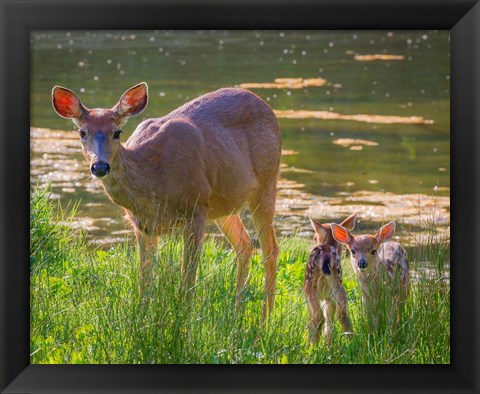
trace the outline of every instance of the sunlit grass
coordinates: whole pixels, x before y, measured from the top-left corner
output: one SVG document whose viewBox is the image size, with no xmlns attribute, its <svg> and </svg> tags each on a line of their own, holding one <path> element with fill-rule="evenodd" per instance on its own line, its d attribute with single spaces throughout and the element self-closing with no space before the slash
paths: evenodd
<svg viewBox="0 0 480 394">
<path fill-rule="evenodd" d="M 440 246 L 433 244 L 414 249 L 409 259 L 413 268 L 427 260 L 435 270 L 434 274 L 416 276 L 404 314 L 399 323 L 394 319 L 385 319 L 379 330 L 372 330 L 363 310 L 360 290 L 352 273 L 348 259 L 344 257 L 344 278 L 355 335 L 351 341 L 343 335 L 338 324 L 331 349 L 321 342 L 310 349 L 307 344 L 307 310 L 302 289 L 306 259 L 312 245 L 306 239 L 287 237 L 280 240 L 280 253 L 277 272 L 277 293 L 275 309 L 266 325 L 262 318 L 263 290 L 263 268 L 258 254 L 252 259 L 250 281 L 245 300 L 240 308 L 235 308 L 236 259 L 229 246 L 221 239 L 207 237 L 203 248 L 194 297 L 189 305 L 180 302 L 180 274 L 182 239 L 177 235 L 161 239 L 156 261 L 155 285 L 152 302 L 142 303 L 138 294 L 138 257 L 133 242 L 120 244 L 108 250 L 94 250 L 78 232 L 63 224 L 69 218 L 48 199 L 48 193 L 34 189 L 31 196 L 31 334 L 30 347 L 32 363 L 126 363 L 130 364 L 193 363 L 450 363 L 450 288 L 443 271 L 449 245 L 447 240 Z"/>
</svg>

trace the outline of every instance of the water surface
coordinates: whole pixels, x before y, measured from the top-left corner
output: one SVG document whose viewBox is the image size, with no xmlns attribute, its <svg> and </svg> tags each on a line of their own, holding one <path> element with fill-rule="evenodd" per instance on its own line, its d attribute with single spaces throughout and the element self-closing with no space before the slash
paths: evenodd
<svg viewBox="0 0 480 394">
<path fill-rule="evenodd" d="M 102 31 L 39 31 L 31 34 L 31 67 L 32 182 L 51 183 L 54 194 L 65 206 L 71 200 L 80 201 L 80 225 L 88 230 L 92 240 L 110 240 L 124 237 L 128 232 L 119 209 L 105 197 L 98 183 L 90 179 L 87 165 L 83 160 L 73 123 L 57 116 L 51 106 L 51 90 L 54 85 L 62 85 L 77 92 L 87 107 L 112 107 L 126 89 L 142 80 L 149 84 L 150 102 L 145 111 L 127 123 L 122 137 L 126 139 L 140 121 L 165 114 L 193 98 L 221 87 L 252 83 L 272 83 L 277 78 L 326 79 L 322 86 L 251 88 L 276 110 L 326 111 L 346 115 L 420 116 L 427 121 L 423 124 L 387 124 L 360 122 L 351 120 L 293 119 L 280 118 L 284 152 L 277 207 L 277 227 L 280 234 L 296 232 L 307 235 L 309 215 L 336 221 L 354 210 L 360 215 L 359 229 L 372 229 L 387 220 L 398 220 L 406 231 L 422 232 L 426 226 L 424 218 L 429 215 L 447 232 L 449 221 L 450 168 L 449 81 L 449 34 L 442 31 Z M 401 55 L 401 60 L 359 61 L 354 55 Z M 370 143 L 337 144 L 340 139 L 364 140 Z M 72 132 L 54 133 L 52 129 Z"/>
</svg>

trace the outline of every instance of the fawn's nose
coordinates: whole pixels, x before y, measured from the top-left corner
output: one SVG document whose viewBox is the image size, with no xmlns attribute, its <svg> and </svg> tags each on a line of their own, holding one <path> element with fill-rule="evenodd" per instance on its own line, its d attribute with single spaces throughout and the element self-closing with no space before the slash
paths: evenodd
<svg viewBox="0 0 480 394">
<path fill-rule="evenodd" d="M 362 259 L 358 261 L 358 267 L 361 269 L 365 269 L 367 267 L 367 263 L 366 263 L 365 259 Z"/>
<path fill-rule="evenodd" d="M 101 161 L 92 164 L 91 169 L 91 173 L 96 177 L 103 177 L 109 173 L 110 172 L 110 168 L 109 164 Z"/>
</svg>

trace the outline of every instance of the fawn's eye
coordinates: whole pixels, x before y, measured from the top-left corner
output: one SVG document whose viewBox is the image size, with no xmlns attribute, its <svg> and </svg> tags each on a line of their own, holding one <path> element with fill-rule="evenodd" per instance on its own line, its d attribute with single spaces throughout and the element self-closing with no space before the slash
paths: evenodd
<svg viewBox="0 0 480 394">
<path fill-rule="evenodd" d="M 80 138 L 82 139 L 86 139 L 86 132 L 82 130 L 80 130 L 79 133 Z"/>
<path fill-rule="evenodd" d="M 371 255 L 375 255 L 376 254 L 376 250 L 374 249 L 372 250 L 371 251 Z"/>
<path fill-rule="evenodd" d="M 119 130 L 115 132 L 113 138 L 114 140 L 118 140 L 120 139 L 120 135 L 122 132 L 122 130 Z"/>
<path fill-rule="evenodd" d="M 356 251 L 355 253 L 355 250 L 352 249 L 351 251 L 352 255 L 355 255 Z"/>
</svg>

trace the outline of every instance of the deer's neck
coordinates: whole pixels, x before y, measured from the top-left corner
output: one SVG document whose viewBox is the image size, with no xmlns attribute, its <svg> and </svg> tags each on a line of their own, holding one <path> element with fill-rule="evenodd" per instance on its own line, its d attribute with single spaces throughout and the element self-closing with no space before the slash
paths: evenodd
<svg viewBox="0 0 480 394">
<path fill-rule="evenodd" d="M 136 207 L 139 194 L 144 189 L 144 185 L 142 184 L 141 169 L 140 161 L 135 151 L 132 151 L 120 145 L 118 152 L 111 164 L 111 170 L 109 175 L 104 179 L 102 179 L 102 183 L 107 194 L 113 202 L 133 212 L 137 211 Z"/>
</svg>

